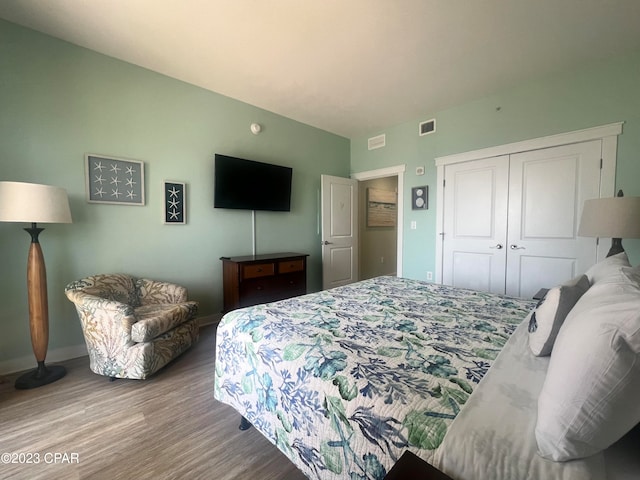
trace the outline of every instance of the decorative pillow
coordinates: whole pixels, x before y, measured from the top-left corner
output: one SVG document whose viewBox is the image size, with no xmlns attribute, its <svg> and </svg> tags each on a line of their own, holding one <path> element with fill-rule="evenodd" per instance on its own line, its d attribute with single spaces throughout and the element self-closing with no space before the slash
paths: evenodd
<svg viewBox="0 0 640 480">
<path fill-rule="evenodd" d="M 606 277 L 606 281 L 596 282 L 580 299 L 569 314 L 557 337 L 542 390 L 538 400 L 538 415 L 535 433 L 540 455 L 551 460 L 564 461 L 589 456 L 609 447 L 640 422 L 640 325 L 640 276 L 637 269 L 623 266 Z"/>
<path fill-rule="evenodd" d="M 619 271 L 620 267 L 629 267 L 630 265 L 626 252 L 623 252 L 604 259 L 590 267 L 585 274 L 586 274 L 592 285 L 603 278 L 611 274 Z"/>
<path fill-rule="evenodd" d="M 550 289 L 529 316 L 529 346 L 535 356 L 546 356 L 550 354 L 559 331 L 567 315 L 582 296 L 589 289 L 590 285 L 587 275 L 581 275 L 562 285 Z"/>
</svg>

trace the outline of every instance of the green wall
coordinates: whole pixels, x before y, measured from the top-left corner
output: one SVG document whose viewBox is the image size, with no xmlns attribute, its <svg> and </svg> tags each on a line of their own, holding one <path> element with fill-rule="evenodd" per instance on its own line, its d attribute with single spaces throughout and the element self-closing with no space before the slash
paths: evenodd
<svg viewBox="0 0 640 480">
<path fill-rule="evenodd" d="M 251 254 L 251 213 L 213 209 L 213 154 L 217 152 L 290 166 L 294 169 L 292 213 L 257 213 L 258 253 L 290 250 L 310 253 L 309 290 L 321 289 L 321 258 L 318 216 L 319 179 L 322 173 L 341 176 L 406 163 L 404 202 L 404 276 L 425 279 L 427 271 L 435 271 L 435 157 L 616 122 L 625 122 L 618 146 L 617 188 L 623 188 L 626 195 L 640 195 L 640 52 L 566 71 L 439 112 L 426 112 L 421 118 L 349 140 L 266 111 L 0 20 L 0 180 L 23 181 L 63 186 L 69 193 L 74 224 L 68 225 L 44 225 L 41 242 L 47 264 L 50 314 L 50 350 L 84 343 L 73 306 L 62 294 L 66 283 L 94 273 L 121 272 L 174 281 L 188 287 L 191 297 L 200 302 L 202 316 L 220 312 L 222 301 L 220 256 Z M 26 293 L 26 259 L 30 239 L 19 224 L 0 223 L 0 361 L 31 356 Z M 145 161 L 146 203 L 144 207 L 88 204 L 85 199 L 84 154 L 95 153 Z M 162 225 L 162 180 L 186 181 L 188 196 L 188 225 Z M 410 209 L 411 186 L 430 186 L 430 208 L 425 212 Z M 417 133 L 418 121 L 437 118 L 437 133 L 420 138 Z M 640 263 L 640 240 L 623 241 L 634 265 Z M 387 147 L 368 152 L 367 138 L 385 132 Z M 255 137 L 248 129 L 252 122 L 263 124 L 264 132 Z M 416 166 L 426 166 L 425 176 L 415 176 Z M 418 222 L 416 231 L 408 228 L 412 220 Z"/>
<path fill-rule="evenodd" d="M 439 112 L 427 112 L 421 118 L 351 140 L 351 172 L 359 172 L 406 163 L 404 202 L 404 214 L 403 276 L 426 280 L 426 271 L 435 271 L 436 211 L 435 199 L 436 183 L 436 170 L 434 161 L 436 157 L 623 121 L 623 134 L 619 136 L 616 181 L 616 187 L 623 189 L 626 196 L 640 196 L 640 51 L 544 78 L 471 102 Z M 410 207 L 411 186 L 429 185 L 429 211 L 413 211 Z M 640 264 L 640 240 L 623 240 L 633 265 Z M 418 122 L 436 117 L 437 127 L 435 134 L 419 137 Z M 367 151 L 367 138 L 386 132 L 386 147 L 371 151 Z M 415 176 L 416 166 L 426 166 L 425 176 Z M 409 229 L 411 221 L 417 221 L 417 230 Z"/>
<path fill-rule="evenodd" d="M 318 221 L 320 174 L 349 176 L 349 140 L 249 105 L 84 49 L 5 21 L 0 21 L 0 180 L 21 181 L 61 186 L 68 190 L 74 223 L 69 225 L 46 225 L 40 239 L 47 266 L 50 320 L 49 350 L 84 344 L 75 310 L 62 291 L 67 283 L 94 273 L 122 272 L 185 284 L 192 298 L 200 302 L 201 315 L 218 313 L 222 308 L 221 256 L 252 254 L 251 212 L 213 209 L 213 156 L 216 152 L 293 167 L 292 212 L 257 212 L 257 253 L 292 251 L 309 253 L 309 290 L 321 289 L 321 255 Z M 0 223 L 0 362 L 32 355 L 29 337 L 26 289 L 26 265 L 29 237 L 20 224 Z M 88 204 L 85 199 L 84 154 L 95 153 L 145 161 L 146 206 Z M 188 225 L 163 225 L 162 221 L 162 180 L 182 181 L 187 183 Z M 261 123 L 264 132 L 257 136 L 250 134 L 250 123 Z"/>
</svg>

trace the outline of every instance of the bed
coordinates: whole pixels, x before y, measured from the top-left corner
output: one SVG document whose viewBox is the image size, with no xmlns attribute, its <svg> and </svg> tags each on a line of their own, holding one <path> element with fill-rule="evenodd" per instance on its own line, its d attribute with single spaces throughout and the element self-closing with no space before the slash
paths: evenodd
<svg viewBox="0 0 640 480">
<path fill-rule="evenodd" d="M 311 479 L 382 479 L 407 449 L 457 480 L 540 478 L 570 480 L 626 479 L 608 471 L 604 453 L 569 462 L 553 462 L 536 455 L 535 427 L 537 398 L 544 381 L 549 357 L 535 357 L 528 352 L 528 316 L 537 302 L 388 276 L 282 301 L 236 310 L 225 315 L 217 329 L 214 396 L 233 407 Z M 636 472 L 629 455 L 621 454 L 614 458 L 628 470 Z"/>
</svg>

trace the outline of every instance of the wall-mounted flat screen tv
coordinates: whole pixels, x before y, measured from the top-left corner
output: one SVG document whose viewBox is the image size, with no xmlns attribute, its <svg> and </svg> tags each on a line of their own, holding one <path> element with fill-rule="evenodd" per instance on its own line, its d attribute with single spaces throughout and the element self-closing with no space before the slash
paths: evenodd
<svg viewBox="0 0 640 480">
<path fill-rule="evenodd" d="M 283 211 L 290 211 L 290 207 L 292 176 L 292 168 L 228 156 L 215 153 L 214 180 L 214 208 L 254 210 Z"/>
</svg>

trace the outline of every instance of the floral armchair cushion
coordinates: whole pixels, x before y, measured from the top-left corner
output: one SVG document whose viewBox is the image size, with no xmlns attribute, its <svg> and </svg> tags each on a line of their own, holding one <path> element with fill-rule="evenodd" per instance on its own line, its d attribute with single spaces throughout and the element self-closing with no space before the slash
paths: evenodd
<svg viewBox="0 0 640 480">
<path fill-rule="evenodd" d="M 134 342 L 145 342 L 150 341 L 162 334 L 183 323 L 193 317 L 194 313 L 192 308 L 191 301 L 178 304 L 152 304 L 139 307 L 134 310 L 134 315 L 137 321 L 131 326 L 131 337 Z"/>
<path fill-rule="evenodd" d="M 82 298 L 86 296 L 94 296 L 106 300 L 118 302 L 135 307 L 139 302 L 136 290 L 135 278 L 128 275 L 118 274 L 110 274 L 108 275 L 97 275 L 74 282 L 68 285 L 65 290 L 68 298 L 70 294 L 76 298 Z"/>
<path fill-rule="evenodd" d="M 171 283 L 137 278 L 123 274 L 106 274 L 92 276 L 69 284 L 65 290 L 67 297 L 75 304 L 81 323 L 90 359 L 90 366 L 93 372 L 112 377 L 135 378 L 146 378 L 191 346 L 198 339 L 198 328 L 196 317 L 198 303 L 187 300 L 187 291 L 184 287 Z"/>
<path fill-rule="evenodd" d="M 187 302 L 187 291 L 184 287 L 171 283 L 146 279 L 137 279 L 135 283 L 136 294 L 139 301 L 139 305 L 162 304 L 174 304 Z"/>
</svg>

